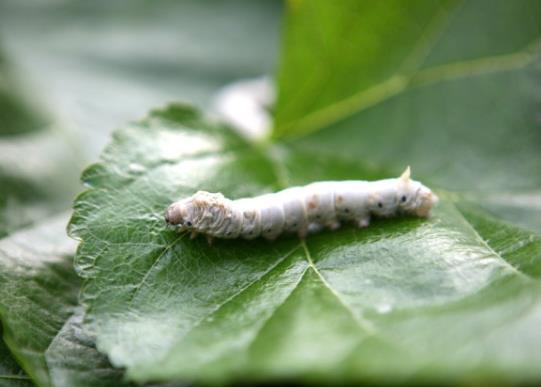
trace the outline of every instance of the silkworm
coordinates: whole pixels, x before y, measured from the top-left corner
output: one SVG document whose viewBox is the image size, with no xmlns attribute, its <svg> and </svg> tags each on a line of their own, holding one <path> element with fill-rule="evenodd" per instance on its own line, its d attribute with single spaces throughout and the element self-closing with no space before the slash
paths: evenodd
<svg viewBox="0 0 541 387">
<path fill-rule="evenodd" d="M 430 189 L 419 182 L 411 179 L 409 166 L 400 177 L 375 181 L 329 181 L 315 182 L 308 185 L 288 188 L 278 192 L 254 197 L 231 200 L 218 193 L 199 191 L 190 197 L 172 203 L 166 211 L 165 221 L 183 231 L 191 231 L 192 235 L 203 234 L 210 238 L 214 237 L 229 239 L 238 238 L 251 239 L 261 236 L 271 241 L 283 233 L 297 233 L 300 238 L 305 238 L 309 232 L 315 231 L 325 228 L 336 229 L 344 222 L 351 222 L 362 228 L 367 227 L 372 217 L 388 217 L 404 215 L 427 217 L 439 199 Z"/>
</svg>

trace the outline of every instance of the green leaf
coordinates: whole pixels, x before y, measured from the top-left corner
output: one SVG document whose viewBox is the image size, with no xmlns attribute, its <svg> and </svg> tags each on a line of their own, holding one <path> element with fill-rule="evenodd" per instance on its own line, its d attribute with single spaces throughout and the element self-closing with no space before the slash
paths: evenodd
<svg viewBox="0 0 541 387">
<path fill-rule="evenodd" d="M 68 299 L 74 303 L 76 288 L 63 292 L 48 282 L 40 288 L 33 283 L 52 280 L 57 265 L 42 261 L 52 254 L 47 248 L 66 237 L 63 225 L 55 223 L 56 233 L 47 243 L 33 243 L 43 226 L 15 234 L 21 228 L 46 219 L 71 205 L 74 194 L 80 190 L 78 177 L 85 159 L 94 157 L 108 137 L 111 128 L 151 107 L 179 97 L 200 104 L 208 104 L 217 89 L 236 79 L 269 73 L 273 69 L 278 36 L 276 32 L 282 7 L 279 1 L 252 2 L 248 1 L 212 2 L 185 1 L 181 3 L 135 1 L 127 7 L 107 2 L 90 4 L 84 1 L 61 4 L 49 1 L 33 4 L 7 0 L 0 3 L 0 33 L 10 68 L 0 62 L 0 238 L 15 232 L 12 238 L 5 238 L 0 244 L 0 279 L 6 281 L 0 284 L 0 315 L 8 327 L 6 337 L 18 360 L 39 385 L 121 385 L 122 371 L 111 367 L 95 349 L 92 336 L 80 327 L 82 315 L 67 313 Z M 36 119 L 23 97 L 27 91 L 50 112 L 46 120 Z M 74 274 L 69 269 L 71 257 L 58 257 L 68 282 Z M 34 263 L 47 266 L 33 277 L 30 269 L 26 276 L 21 273 Z M 27 320 L 23 330 L 12 328 L 26 316 L 36 316 L 41 321 Z M 46 314 L 42 304 L 32 302 L 36 299 L 49 301 L 54 312 Z M 33 262 L 12 262 L 12 256 L 20 253 Z M 13 240 L 20 240 L 25 245 L 22 253 Z M 28 83 L 14 82 L 11 78 L 23 79 Z M 29 250 L 30 243 L 36 250 Z"/>
<path fill-rule="evenodd" d="M 14 359 L 13 359 L 9 350 L 3 341 L 4 340 L 0 340 L 0 385 L 8 387 L 31 387 L 32 385 L 30 379 L 19 366 Z M 0 328 L 0 335 L 2 332 Z"/>
<path fill-rule="evenodd" d="M 37 385 L 65 387 L 74 386 L 122 386 L 122 372 L 112 368 L 104 357 L 96 351 L 90 336 L 79 327 L 83 316 L 80 309 L 75 309 L 80 284 L 80 280 L 73 269 L 74 242 L 67 237 L 64 230 L 67 219 L 65 214 L 55 218 L 51 218 L 34 227 L 20 231 L 0 241 L 0 318 L 4 327 L 3 338 L 18 362 Z M 16 373 L 5 379 L 27 381 L 29 377 Z M 0 362 L 0 371 L 4 371 L 4 363 Z M 0 384 L 4 386 L 4 380 L 0 375 Z"/>
<path fill-rule="evenodd" d="M 0 241 L 0 315 L 4 328 L 4 340 L 27 373 L 40 385 L 49 385 L 49 380 L 45 358 L 45 351 L 56 334 L 70 315 L 75 304 L 80 281 L 71 267 L 71 259 L 74 249 L 74 243 L 61 233 L 66 220 L 65 215 L 32 229 L 24 230 Z"/>
<path fill-rule="evenodd" d="M 69 229 L 72 236 L 81 240 L 76 259 L 76 268 L 85 279 L 81 297 L 87 309 L 87 329 L 96 333 L 97 348 L 106 353 L 114 365 L 127 367 L 127 375 L 135 381 L 187 381 L 214 382 L 290 380 L 312 382 L 477 382 L 526 382 L 540 379 L 541 343 L 540 241 L 535 235 L 505 222 L 505 233 L 499 222 L 485 216 L 481 207 L 441 190 L 442 201 L 429 220 L 406 218 L 374 221 L 368 229 L 345 228 L 313 235 L 305 243 L 292 236 L 273 241 L 217 241 L 211 247 L 202 239 L 192 240 L 165 227 L 162 215 L 167 205 L 200 189 L 221 192 L 232 198 L 254 195 L 316 180 L 389 177 L 388 170 L 349 156 L 313 153 L 295 143 L 277 143 L 255 148 L 219 125 L 207 123 L 196 111 L 177 105 L 167 109 L 153 112 L 147 119 L 116 132 L 99 163 L 88 168 L 82 177 L 90 189 L 78 197 Z"/>
<path fill-rule="evenodd" d="M 406 3 L 395 0 L 378 3 L 368 2 L 342 1 L 336 4 L 322 0 L 308 1 L 289 1 L 281 66 L 278 76 L 279 91 L 276 112 L 277 135 L 313 131 L 312 125 L 319 124 L 320 116 L 330 108 L 339 109 L 353 108 L 356 101 L 363 107 L 373 105 L 372 98 L 376 101 L 406 86 L 395 74 L 403 72 L 408 73 L 416 67 L 444 26 L 456 3 L 451 1 L 435 1 L 417 0 Z M 367 90 L 365 97 L 358 95 L 359 90 Z M 308 122 L 299 123 L 300 118 Z"/>
</svg>

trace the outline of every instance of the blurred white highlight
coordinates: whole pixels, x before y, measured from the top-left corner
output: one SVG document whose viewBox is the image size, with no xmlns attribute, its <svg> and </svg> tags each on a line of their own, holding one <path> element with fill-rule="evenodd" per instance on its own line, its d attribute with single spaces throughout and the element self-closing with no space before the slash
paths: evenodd
<svg viewBox="0 0 541 387">
<path fill-rule="evenodd" d="M 265 76 L 253 79 L 241 80 L 228 85 L 219 90 L 213 99 L 212 108 L 214 115 L 229 124 L 240 134 L 249 140 L 256 141 L 264 139 L 269 135 L 272 127 L 272 120 L 269 108 L 274 104 L 275 98 L 275 93 L 274 82 L 268 77 Z"/>
</svg>

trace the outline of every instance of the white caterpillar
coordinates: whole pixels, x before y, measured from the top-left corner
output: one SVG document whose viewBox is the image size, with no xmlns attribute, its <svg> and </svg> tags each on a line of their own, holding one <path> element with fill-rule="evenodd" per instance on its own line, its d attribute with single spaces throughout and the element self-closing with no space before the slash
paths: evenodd
<svg viewBox="0 0 541 387">
<path fill-rule="evenodd" d="M 402 215 L 409 215 L 427 217 L 438 200 L 437 196 L 426 186 L 410 178 L 409 166 L 400 177 L 370 182 L 366 181 L 332 181 L 316 182 L 305 186 L 289 188 L 275 193 L 235 200 L 226 199 L 222 194 L 199 191 L 190 197 L 173 203 L 167 209 L 165 219 L 167 223 L 192 232 L 192 237 L 200 233 L 212 237 L 231 239 L 241 237 L 247 239 L 251 239 L 261 236 L 271 240 L 284 232 L 298 234 L 300 238 L 305 238 L 308 232 L 327 227 L 331 229 L 339 228 L 341 222 L 353 222 L 359 227 L 368 227 L 371 217 L 388 217 Z"/>
</svg>

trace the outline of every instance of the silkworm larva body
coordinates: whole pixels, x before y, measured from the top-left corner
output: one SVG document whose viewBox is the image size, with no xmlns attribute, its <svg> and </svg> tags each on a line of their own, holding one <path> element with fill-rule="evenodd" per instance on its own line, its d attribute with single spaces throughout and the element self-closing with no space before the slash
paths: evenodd
<svg viewBox="0 0 541 387">
<path fill-rule="evenodd" d="M 389 217 L 403 215 L 427 217 L 438 200 L 437 196 L 426 186 L 410 178 L 410 167 L 398 178 L 375 181 L 332 181 L 316 182 L 305 186 L 289 188 L 275 193 L 235 200 L 231 200 L 218 193 L 199 191 L 190 197 L 173 203 L 167 209 L 165 219 L 167 223 L 196 234 L 204 234 L 210 237 L 231 239 L 236 238 L 252 239 L 261 236 L 271 240 L 283 233 L 297 233 L 302 239 L 310 232 L 323 228 L 336 229 L 344 222 L 353 222 L 359 227 L 368 227 L 371 217 Z"/>
</svg>

